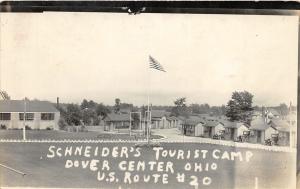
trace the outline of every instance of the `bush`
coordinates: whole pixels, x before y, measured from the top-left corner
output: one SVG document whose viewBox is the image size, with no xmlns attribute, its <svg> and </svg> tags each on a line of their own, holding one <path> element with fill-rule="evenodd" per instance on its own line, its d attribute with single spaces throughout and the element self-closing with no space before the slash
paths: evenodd
<svg viewBox="0 0 300 189">
<path fill-rule="evenodd" d="M 0 128 L 2 130 L 6 130 L 7 129 L 6 125 L 1 125 Z"/>
<path fill-rule="evenodd" d="M 25 127 L 26 130 L 32 130 L 32 128 L 27 125 Z"/>
<path fill-rule="evenodd" d="M 85 126 L 81 126 L 79 130 L 81 132 L 88 132 L 87 128 Z"/>
<path fill-rule="evenodd" d="M 46 127 L 46 130 L 53 130 L 53 128 L 51 127 Z"/>
<path fill-rule="evenodd" d="M 60 118 L 58 124 L 60 130 L 66 130 L 67 124 L 67 122 L 62 118 Z"/>
</svg>

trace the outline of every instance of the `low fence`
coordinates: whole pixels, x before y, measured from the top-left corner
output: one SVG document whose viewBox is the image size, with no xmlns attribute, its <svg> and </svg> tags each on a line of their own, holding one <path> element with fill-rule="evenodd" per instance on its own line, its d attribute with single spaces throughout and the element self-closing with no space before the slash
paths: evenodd
<svg viewBox="0 0 300 189">
<path fill-rule="evenodd" d="M 105 127 L 106 126 L 85 126 L 85 129 L 88 131 L 103 132 Z"/>
</svg>

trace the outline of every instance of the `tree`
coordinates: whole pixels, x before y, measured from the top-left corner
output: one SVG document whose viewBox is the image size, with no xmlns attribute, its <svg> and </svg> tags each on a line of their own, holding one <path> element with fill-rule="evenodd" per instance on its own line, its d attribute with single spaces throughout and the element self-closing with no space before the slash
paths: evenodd
<svg viewBox="0 0 300 189">
<path fill-rule="evenodd" d="M 93 101 L 94 100 L 87 101 L 89 100 L 84 99 L 81 104 L 80 106 L 82 110 L 83 109 L 90 108 L 95 109 L 97 105 L 98 104 Z"/>
<path fill-rule="evenodd" d="M 96 108 L 96 112 L 97 116 L 106 117 L 108 113 L 110 113 L 109 107 L 108 109 L 105 105 L 104 106 L 101 102 L 100 104 L 98 104 Z"/>
<path fill-rule="evenodd" d="M 96 119 L 97 119 L 97 115 L 94 109 L 90 108 L 87 108 L 83 110 L 82 113 L 82 119 L 85 125 L 93 125 Z"/>
<path fill-rule="evenodd" d="M 58 124 L 59 125 L 59 129 L 61 130 L 65 130 L 67 126 L 67 124 L 64 118 L 62 117 L 60 117 Z"/>
<path fill-rule="evenodd" d="M 70 125 L 77 125 L 75 126 L 81 125 L 81 121 L 80 121 L 82 117 L 81 110 L 80 112 L 80 107 L 76 104 L 68 104 L 66 110 L 67 108 L 66 113 L 66 122 Z"/>
<path fill-rule="evenodd" d="M 188 107 L 186 105 L 186 99 L 185 97 L 181 97 L 174 101 L 175 107 L 173 107 L 171 111 L 171 115 L 177 116 L 181 116 L 188 117 L 189 111 L 188 112 Z"/>
<path fill-rule="evenodd" d="M 132 123 L 133 128 L 131 129 L 138 129 L 138 127 L 140 122 L 140 118 L 139 114 L 135 113 L 133 113 L 132 115 L 131 113 Z"/>
<path fill-rule="evenodd" d="M 230 118 L 231 121 L 239 121 L 247 123 L 250 123 L 253 107 L 252 108 L 252 103 L 253 95 L 247 91 L 239 92 L 236 91 L 232 93 L 232 96 L 230 100 L 228 101 L 226 109 L 226 116 Z"/>
<path fill-rule="evenodd" d="M 89 107 L 89 104 L 87 100 L 85 99 L 84 98 L 80 106 L 82 110 Z"/>
<path fill-rule="evenodd" d="M 231 121 L 235 121 L 240 120 L 240 116 L 239 115 L 240 111 L 237 104 L 234 100 L 229 100 L 228 105 L 227 103 L 226 116 L 230 118 Z"/>
<path fill-rule="evenodd" d="M 289 108 L 288 107 L 285 103 L 281 103 L 279 106 L 279 110 L 281 115 L 284 116 L 288 115 L 289 112 Z"/>
<path fill-rule="evenodd" d="M 11 99 L 7 92 L 5 91 L 0 91 L 1 95 L 4 100 L 10 100 Z"/>
<path fill-rule="evenodd" d="M 97 105 L 97 103 L 92 100 L 91 99 L 88 103 L 88 108 L 91 108 L 95 109 Z"/>
<path fill-rule="evenodd" d="M 120 106 L 121 100 L 118 98 L 116 98 L 115 101 L 114 112 L 116 113 L 120 113 Z"/>
<path fill-rule="evenodd" d="M 264 118 L 266 109 L 263 105 L 262 107 L 262 115 Z"/>
</svg>

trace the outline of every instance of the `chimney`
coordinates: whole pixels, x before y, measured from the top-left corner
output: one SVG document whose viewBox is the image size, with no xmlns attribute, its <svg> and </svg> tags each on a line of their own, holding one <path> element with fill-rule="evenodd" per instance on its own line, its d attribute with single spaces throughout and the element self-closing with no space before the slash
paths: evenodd
<svg viewBox="0 0 300 189">
<path fill-rule="evenodd" d="M 57 107 L 59 107 L 59 97 L 57 97 Z"/>
</svg>

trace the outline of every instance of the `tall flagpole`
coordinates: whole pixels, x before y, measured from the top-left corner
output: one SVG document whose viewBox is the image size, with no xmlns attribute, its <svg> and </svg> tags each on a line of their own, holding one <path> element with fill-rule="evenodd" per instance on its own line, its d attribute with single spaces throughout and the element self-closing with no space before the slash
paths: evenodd
<svg viewBox="0 0 300 189">
<path fill-rule="evenodd" d="M 150 101 L 150 92 L 151 86 L 150 88 L 151 82 L 151 77 L 150 68 L 151 68 L 164 72 L 166 72 L 162 66 L 153 58 L 149 55 L 149 64 L 148 77 L 149 81 L 148 88 L 148 115 L 147 119 L 148 118 L 147 135 L 147 140 L 149 144 L 149 135 L 151 134 L 150 130 L 151 126 L 151 118 Z"/>
</svg>

